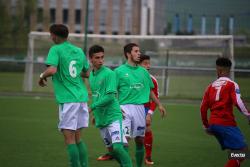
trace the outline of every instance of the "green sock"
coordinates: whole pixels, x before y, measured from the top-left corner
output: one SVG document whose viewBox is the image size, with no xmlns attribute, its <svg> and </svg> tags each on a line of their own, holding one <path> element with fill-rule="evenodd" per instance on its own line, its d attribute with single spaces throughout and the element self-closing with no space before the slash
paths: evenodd
<svg viewBox="0 0 250 167">
<path fill-rule="evenodd" d="M 113 146 L 113 155 L 116 155 L 114 156 L 122 167 L 132 167 L 132 163 L 131 159 L 129 155 L 125 150 L 123 146 L 123 144 L 119 143 L 114 143 Z"/>
<path fill-rule="evenodd" d="M 79 152 L 79 158 L 81 167 L 88 167 L 88 155 L 87 148 L 84 142 L 83 141 L 79 141 L 81 142 L 77 143 L 77 147 Z"/>
<path fill-rule="evenodd" d="M 128 146 L 124 146 L 125 151 L 128 153 L 129 153 L 129 147 Z"/>
<path fill-rule="evenodd" d="M 142 145 L 136 145 L 136 154 L 135 152 L 136 159 L 136 163 L 137 167 L 142 167 L 144 156 L 144 146 Z"/>
<path fill-rule="evenodd" d="M 68 144 L 67 149 L 68 155 L 69 153 L 70 165 L 72 167 L 80 167 L 78 166 L 79 164 L 79 155 L 78 150 L 76 144 Z"/>
</svg>

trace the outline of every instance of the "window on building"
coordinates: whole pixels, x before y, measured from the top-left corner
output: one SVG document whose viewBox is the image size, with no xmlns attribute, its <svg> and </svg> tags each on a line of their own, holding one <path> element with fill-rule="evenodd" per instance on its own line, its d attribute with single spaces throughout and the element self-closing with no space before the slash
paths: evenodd
<svg viewBox="0 0 250 167">
<path fill-rule="evenodd" d="M 79 9 L 75 10 L 75 22 L 76 24 L 80 24 L 81 22 L 81 11 L 82 10 Z"/>
<path fill-rule="evenodd" d="M 90 1 L 89 4 L 89 8 L 88 13 L 89 11 L 88 20 L 88 33 L 93 34 L 94 28 L 94 1 Z"/>
<path fill-rule="evenodd" d="M 119 30 L 119 23 L 120 11 L 120 7 L 119 0 L 113 0 L 113 7 L 112 11 L 113 9 L 112 20 L 112 30 L 114 35 L 116 35 L 116 34 Z"/>
<path fill-rule="evenodd" d="M 37 11 L 37 21 L 38 23 L 42 23 L 43 21 L 43 9 L 42 8 L 38 8 Z"/>
<path fill-rule="evenodd" d="M 131 32 L 127 32 L 129 31 L 125 32 L 125 35 L 131 35 Z"/>
<path fill-rule="evenodd" d="M 106 24 L 107 8 L 108 7 L 107 4 L 108 4 L 107 0 L 103 0 L 101 1 L 100 2 L 100 14 L 101 12 L 99 23 L 100 27 L 99 25 L 100 32 L 101 34 L 105 34 L 106 28 Z"/>
<path fill-rule="evenodd" d="M 79 30 L 75 30 L 75 33 L 81 33 L 81 31 Z"/>
<path fill-rule="evenodd" d="M 126 2 L 125 0 L 125 26 L 124 24 L 125 28 L 124 26 L 125 30 L 125 34 L 127 35 L 131 34 L 132 26 L 132 2 L 131 0 L 127 0 Z"/>
<path fill-rule="evenodd" d="M 43 31 L 42 27 L 38 27 L 37 30 L 38 32 L 42 32 Z"/>
<path fill-rule="evenodd" d="M 68 17 L 69 13 L 68 9 L 63 9 L 63 23 L 66 24 L 68 23 Z"/>
<path fill-rule="evenodd" d="M 51 8 L 50 11 L 50 21 L 51 23 L 55 23 L 56 13 L 56 9 L 55 8 Z"/>
</svg>

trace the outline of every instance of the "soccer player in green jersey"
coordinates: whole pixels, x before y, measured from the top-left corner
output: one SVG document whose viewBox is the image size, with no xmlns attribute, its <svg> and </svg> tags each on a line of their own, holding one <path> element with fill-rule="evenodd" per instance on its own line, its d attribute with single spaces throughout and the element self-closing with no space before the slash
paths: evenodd
<svg viewBox="0 0 250 167">
<path fill-rule="evenodd" d="M 138 45 L 134 43 L 130 43 L 124 46 L 124 54 L 127 60 L 127 62 L 115 69 L 116 76 L 117 80 L 118 98 L 119 102 L 121 108 L 124 113 L 125 118 L 123 122 L 125 133 L 127 140 L 130 140 L 131 137 L 134 138 L 136 145 L 136 163 L 137 167 L 141 167 L 143 163 L 144 155 L 144 139 L 146 124 L 146 119 L 144 104 L 149 102 L 149 97 L 155 102 L 157 106 L 163 117 L 166 111 L 151 89 L 154 87 L 153 83 L 147 70 L 144 68 L 138 65 L 140 61 L 140 50 Z"/>
<path fill-rule="evenodd" d="M 82 74 L 87 72 L 89 65 L 84 53 L 83 53 L 82 49 L 75 46 L 67 41 L 68 33 L 68 29 L 65 25 L 59 24 L 53 24 L 50 28 L 51 39 L 56 44 L 50 48 L 46 61 L 47 69 L 40 75 L 39 84 L 42 87 L 46 86 L 46 82 L 48 77 L 52 76 L 53 85 L 55 94 L 56 100 L 59 105 L 59 122 L 58 127 L 62 133 L 64 137 L 65 142 L 67 146 L 67 151 L 69 156 L 70 162 L 70 167 L 88 167 L 88 162 L 87 149 L 84 143 L 81 139 L 81 129 L 88 127 L 88 120 L 89 118 L 87 102 L 88 98 L 88 93 L 86 88 L 81 77 Z"/>
<path fill-rule="evenodd" d="M 89 55 L 90 61 L 93 66 L 93 70 L 90 73 L 89 80 L 90 86 L 92 93 L 92 103 L 90 107 L 89 111 L 93 111 L 95 122 L 96 127 L 100 129 L 101 135 L 107 147 L 112 148 L 112 154 L 118 161 L 122 167 L 131 167 L 132 163 L 128 153 L 124 148 L 123 145 L 126 140 L 125 136 L 123 135 L 122 122 L 122 113 L 118 101 L 116 97 L 117 91 L 115 74 L 112 70 L 108 68 L 103 65 L 104 61 L 104 48 L 98 45 L 93 45 L 89 50 Z"/>
</svg>

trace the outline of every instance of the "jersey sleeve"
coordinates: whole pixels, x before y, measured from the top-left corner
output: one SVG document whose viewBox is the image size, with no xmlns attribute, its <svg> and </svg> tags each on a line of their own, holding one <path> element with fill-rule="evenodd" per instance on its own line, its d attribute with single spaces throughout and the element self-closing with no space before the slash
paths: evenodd
<svg viewBox="0 0 250 167">
<path fill-rule="evenodd" d="M 80 51 L 82 54 L 84 58 L 83 61 L 83 67 L 82 71 L 85 72 L 87 72 L 90 67 L 88 60 L 85 55 L 83 51 L 82 50 L 81 48 Z"/>
<path fill-rule="evenodd" d="M 55 46 L 54 46 L 50 48 L 47 58 L 45 62 L 45 64 L 50 65 L 56 67 L 58 66 L 59 60 L 59 55 Z"/>
<path fill-rule="evenodd" d="M 114 70 L 115 75 L 116 87 L 118 90 L 119 86 L 119 72 L 117 68 Z"/>
<path fill-rule="evenodd" d="M 115 98 L 115 94 L 111 93 L 106 95 L 98 101 L 94 103 L 89 107 L 93 110 L 94 110 L 99 107 L 103 107 L 112 102 Z"/>
<path fill-rule="evenodd" d="M 106 88 L 105 89 L 106 94 L 115 93 L 117 93 L 116 84 L 117 86 L 116 81 L 116 76 L 114 72 L 112 71 L 110 72 L 108 72 L 110 73 L 106 76 L 105 81 Z"/>
<path fill-rule="evenodd" d="M 153 91 L 156 97 L 156 98 L 160 98 L 159 97 L 158 83 L 157 80 L 153 77 L 151 77 L 154 85 Z M 155 112 L 156 107 L 156 103 L 155 102 L 151 100 L 149 104 L 149 109 L 148 113 L 153 114 L 154 110 Z"/>
<path fill-rule="evenodd" d="M 154 88 L 154 84 L 150 76 L 149 72 L 145 69 L 143 67 L 144 73 L 144 74 L 147 80 L 147 84 L 149 84 L 150 89 L 153 89 Z M 142 67 L 141 66 L 141 68 L 142 68 Z"/>
<path fill-rule="evenodd" d="M 234 83 L 231 90 L 231 96 L 233 100 L 234 105 L 238 108 L 240 112 L 246 116 L 250 121 L 250 113 L 246 106 L 245 105 L 241 98 L 240 89 L 237 83 Z"/>
<path fill-rule="evenodd" d="M 208 128 L 209 126 L 207 116 L 207 112 L 209 108 L 209 91 L 210 85 L 206 90 L 203 97 L 200 108 L 200 114 L 202 122 L 204 128 Z"/>
</svg>

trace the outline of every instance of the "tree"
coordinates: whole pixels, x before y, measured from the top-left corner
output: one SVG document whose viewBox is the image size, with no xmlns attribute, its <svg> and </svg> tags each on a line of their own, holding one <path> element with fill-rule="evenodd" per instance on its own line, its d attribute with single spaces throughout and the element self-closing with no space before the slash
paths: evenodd
<svg viewBox="0 0 250 167">
<path fill-rule="evenodd" d="M 20 53 L 24 54 L 27 50 L 27 46 L 28 34 L 30 30 L 30 16 L 34 10 L 36 6 L 36 0 L 16 0 L 15 3 L 11 3 L 11 1 L 7 0 L 1 0 L 0 3 L 0 8 L 2 9 L 0 12 L 0 19 L 1 17 L 0 24 L 0 33 L 1 37 L 0 41 L 0 45 L 2 52 L 1 54 L 15 55 Z"/>
</svg>

